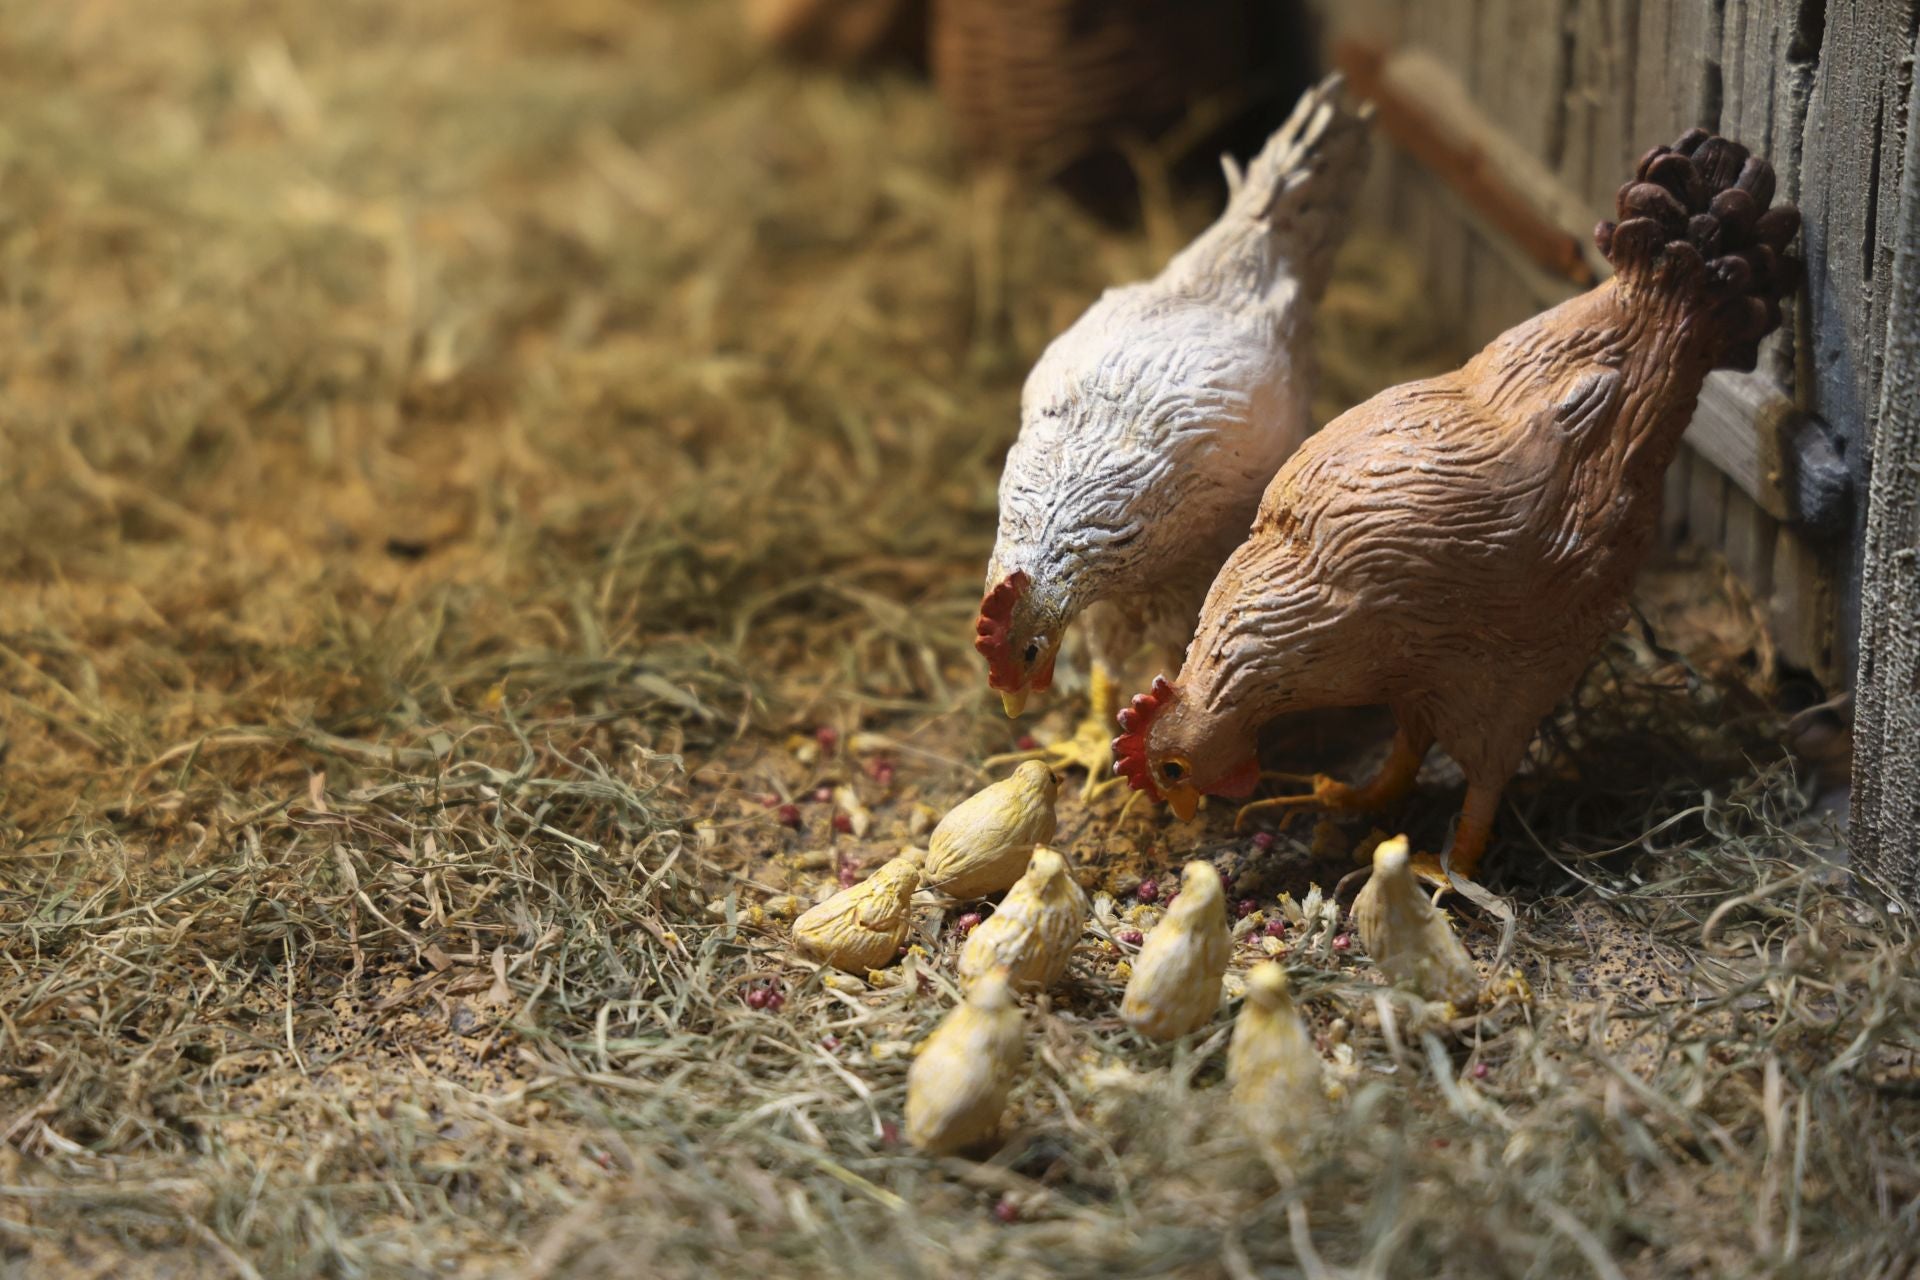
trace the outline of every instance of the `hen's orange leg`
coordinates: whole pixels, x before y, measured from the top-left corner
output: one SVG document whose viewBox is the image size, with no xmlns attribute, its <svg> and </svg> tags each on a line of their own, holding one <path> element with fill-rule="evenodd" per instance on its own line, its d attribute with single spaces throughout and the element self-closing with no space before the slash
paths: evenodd
<svg viewBox="0 0 1920 1280">
<path fill-rule="evenodd" d="M 1464 879 L 1473 879 L 1479 862 L 1488 844 L 1501 795 L 1501 788 L 1470 785 L 1465 798 L 1461 818 L 1445 860 L 1426 854 L 1415 855 L 1411 860 L 1411 867 L 1418 878 L 1443 890 L 1451 887 L 1445 866 Z"/>
<path fill-rule="evenodd" d="M 1312 808 L 1344 812 L 1361 812 L 1385 807 L 1405 796 L 1412 787 L 1431 742 L 1417 743 L 1403 729 L 1397 731 L 1388 758 L 1372 778 L 1357 788 L 1324 774 L 1303 775 L 1265 772 L 1261 777 L 1304 783 L 1312 787 L 1308 794 L 1277 797 L 1256 801 L 1242 807 L 1236 816 L 1235 830 L 1241 829 L 1249 815 L 1262 810 Z"/>
</svg>

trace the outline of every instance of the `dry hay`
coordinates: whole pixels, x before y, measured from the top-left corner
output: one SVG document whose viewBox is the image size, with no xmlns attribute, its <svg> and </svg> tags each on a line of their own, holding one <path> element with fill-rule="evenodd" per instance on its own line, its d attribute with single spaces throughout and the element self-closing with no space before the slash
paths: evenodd
<svg viewBox="0 0 1920 1280">
<path fill-rule="evenodd" d="M 989 1274 L 1904 1274 L 1916 1261 L 1912 926 L 1839 892 L 1831 838 L 1786 759 L 1739 601 L 1693 639 L 1650 597 L 1654 636 L 1623 635 L 1549 734 L 1505 814 L 1493 882 L 1515 900 L 1515 923 L 1464 911 L 1469 942 L 1506 993 L 1488 1014 L 1447 1027 L 1425 1022 L 1327 934 L 1295 940 L 1289 960 L 1315 1026 L 1350 1025 L 1347 1100 L 1309 1125 L 1315 1154 L 1282 1190 L 1219 1110 L 1224 1022 L 1173 1048 L 1145 1047 L 1116 1021 L 1122 954 L 1096 935 L 1041 1013 L 1009 1143 L 986 1163 L 918 1159 L 894 1140 L 909 1049 L 947 1006 L 956 932 L 931 911 L 898 982 L 847 991 L 790 962 L 763 901 L 884 857 L 981 778 L 973 763 L 1012 741 L 963 645 L 1024 362 L 1104 281 L 1140 274 L 1161 249 L 1038 196 L 996 221 L 969 195 L 924 85 L 803 76 L 755 61 L 722 5 L 500 4 L 90 1 L 0 8 L 0 709 L 0 1273 L 44 1275 L 270 1275 Z M 1262 858 L 1216 813 L 1185 829 L 1112 798 L 1063 810 L 1063 841 L 1107 890 L 1202 850 L 1260 897 L 1345 875 L 1366 824 L 1285 833 Z M 1327 323 L 1332 405 L 1443 359 L 1402 259 L 1373 243 L 1350 253 Z M 1401 821 L 1428 843 L 1442 836 L 1458 790 L 1439 761 Z M 1275 750 L 1321 765 L 1353 755 L 1351 724 L 1317 723 L 1279 735 Z M 842 785 L 873 811 L 866 835 L 838 834 L 817 789 Z"/>
</svg>

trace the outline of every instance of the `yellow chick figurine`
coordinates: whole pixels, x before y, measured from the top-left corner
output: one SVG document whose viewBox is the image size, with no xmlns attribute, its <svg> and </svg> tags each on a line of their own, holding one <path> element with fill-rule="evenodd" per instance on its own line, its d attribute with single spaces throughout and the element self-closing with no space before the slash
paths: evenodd
<svg viewBox="0 0 1920 1280">
<path fill-rule="evenodd" d="M 959 899 L 974 898 L 1002 892 L 1020 880 L 1034 848 L 1052 839 L 1056 828 L 1057 781 L 1051 769 L 1039 761 L 1027 761 L 1009 777 L 983 789 L 950 811 L 932 832 L 924 866 L 925 886 Z"/>
<path fill-rule="evenodd" d="M 1183 869 L 1180 890 L 1163 919 L 1150 931 L 1136 960 L 1121 1006 L 1121 1018 L 1142 1034 L 1159 1041 L 1174 1039 L 1207 1024 L 1217 1009 L 1232 946 L 1221 879 L 1212 865 L 1195 860 Z"/>
<path fill-rule="evenodd" d="M 961 953 L 958 970 L 963 988 L 995 969 L 1005 968 L 1014 987 L 1042 990 L 1055 984 L 1064 973 L 1091 912 L 1088 900 L 1070 873 L 1065 859 L 1056 851 L 1040 846 L 1033 851 L 1027 870 L 990 917 L 974 929 Z"/>
<path fill-rule="evenodd" d="M 983 973 L 928 1038 L 909 1070 L 905 1116 L 907 1138 L 915 1147 L 933 1154 L 945 1154 L 973 1147 L 992 1137 L 999 1127 L 1008 1094 L 1024 1058 L 1023 1014 L 1015 1001 L 1004 968 Z"/>
<path fill-rule="evenodd" d="M 909 851 L 887 862 L 867 879 L 841 891 L 799 916 L 791 927 L 794 949 L 801 955 L 857 976 L 893 963 L 911 924 L 910 901 L 921 882 L 920 853 Z"/>
<path fill-rule="evenodd" d="M 1354 902 L 1353 915 L 1364 946 L 1373 960 L 1392 981 L 1431 1001 L 1444 1001 L 1466 1009 L 1476 1001 L 1481 983 L 1471 958 L 1440 910 L 1433 905 L 1411 870 L 1408 840 L 1402 835 L 1382 842 L 1375 850 L 1372 874 Z"/>
<path fill-rule="evenodd" d="M 1227 1058 L 1227 1075 L 1232 1101 L 1241 1119 L 1270 1155 L 1291 1156 L 1303 1121 L 1324 1104 L 1321 1062 L 1307 1027 L 1295 1008 L 1284 966 L 1270 960 L 1255 967 L 1248 975 L 1246 997 L 1237 1018 Z"/>
</svg>

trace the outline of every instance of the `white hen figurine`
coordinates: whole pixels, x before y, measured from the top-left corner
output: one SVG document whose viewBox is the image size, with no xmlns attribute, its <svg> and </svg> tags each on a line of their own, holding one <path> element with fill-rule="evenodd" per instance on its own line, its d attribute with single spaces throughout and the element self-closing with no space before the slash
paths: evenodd
<svg viewBox="0 0 1920 1280">
<path fill-rule="evenodd" d="M 1021 428 L 1001 474 L 998 538 L 990 561 L 975 641 L 1009 715 L 1019 715 L 1030 692 L 1047 689 L 1067 626 L 1084 613 L 1093 665 L 1092 714 L 1073 739 L 1043 750 L 1052 763 L 1089 769 L 1088 789 L 1109 772 L 1119 666 L 1146 642 L 1183 650 L 1210 582 L 1226 557 L 1246 534 L 1268 481 L 1311 430 L 1309 405 L 1316 378 L 1312 337 L 1314 308 L 1326 287 L 1368 153 L 1366 114 L 1345 107 L 1339 76 L 1312 89 L 1242 174 L 1226 161 L 1231 196 L 1221 217 L 1151 280 L 1108 290 L 1044 352 L 1024 387 Z"/>
</svg>

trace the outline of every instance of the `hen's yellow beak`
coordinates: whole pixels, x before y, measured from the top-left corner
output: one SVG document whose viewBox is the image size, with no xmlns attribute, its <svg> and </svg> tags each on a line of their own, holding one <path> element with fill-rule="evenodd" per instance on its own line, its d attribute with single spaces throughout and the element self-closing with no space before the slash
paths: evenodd
<svg viewBox="0 0 1920 1280">
<path fill-rule="evenodd" d="M 1004 711 L 1009 718 L 1017 718 L 1022 714 L 1030 692 L 1024 688 L 1017 691 L 1001 693 Z"/>
<path fill-rule="evenodd" d="M 1177 818 L 1183 821 L 1191 820 L 1196 814 L 1201 798 L 1200 793 L 1190 784 L 1182 783 L 1167 787 L 1165 792 L 1167 804 Z"/>
</svg>

